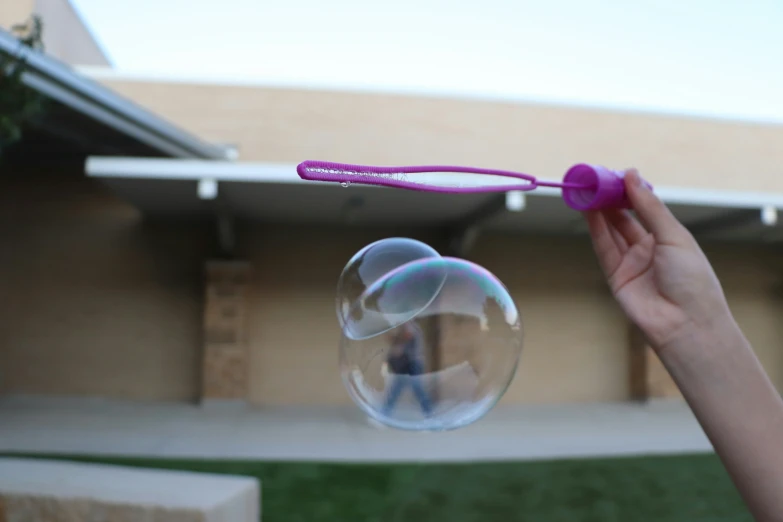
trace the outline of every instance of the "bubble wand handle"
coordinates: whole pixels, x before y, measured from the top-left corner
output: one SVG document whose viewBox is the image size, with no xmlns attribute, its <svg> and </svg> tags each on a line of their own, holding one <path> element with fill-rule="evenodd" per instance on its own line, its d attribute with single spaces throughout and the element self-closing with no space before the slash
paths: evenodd
<svg viewBox="0 0 783 522">
<path fill-rule="evenodd" d="M 626 191 L 623 171 L 615 171 L 602 166 L 585 164 L 578 164 L 571 167 L 566 173 L 563 179 L 564 183 L 585 184 L 590 186 L 586 189 L 577 189 L 567 188 L 563 190 L 562 197 L 566 204 L 573 209 L 579 211 L 597 210 L 611 208 L 630 209 L 632 206 Z M 652 191 L 654 187 L 645 180 L 641 181 Z"/>
<path fill-rule="evenodd" d="M 562 188 L 564 202 L 573 209 L 580 211 L 604 208 L 631 208 L 624 188 L 623 173 L 598 166 L 579 164 L 570 168 L 561 182 L 540 180 L 528 174 L 504 170 L 442 165 L 391 167 L 368 166 L 321 161 L 304 161 L 297 166 L 297 174 L 305 180 L 340 183 L 344 186 L 355 184 L 372 185 L 436 193 L 459 194 L 518 191 L 531 191 L 539 187 Z M 433 177 L 433 181 L 412 181 L 407 175 L 430 173 L 474 174 L 510 178 L 509 184 L 491 184 L 472 186 L 451 186 L 441 183 Z"/>
</svg>

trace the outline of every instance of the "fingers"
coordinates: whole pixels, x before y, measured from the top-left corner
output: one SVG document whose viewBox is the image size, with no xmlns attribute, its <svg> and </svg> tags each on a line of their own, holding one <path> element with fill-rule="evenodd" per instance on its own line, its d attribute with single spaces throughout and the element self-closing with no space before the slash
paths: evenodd
<svg viewBox="0 0 783 522">
<path fill-rule="evenodd" d="M 607 219 L 607 223 L 609 231 L 620 253 L 623 254 L 629 249 L 629 245 L 625 238 L 609 219 L 605 215 L 605 219 Z"/>
<path fill-rule="evenodd" d="M 657 243 L 672 244 L 685 244 L 687 236 L 686 231 L 664 203 L 645 185 L 635 169 L 630 169 L 625 176 L 625 184 L 629 200 L 640 222 L 655 238 Z"/>
<path fill-rule="evenodd" d="M 612 234 L 611 229 L 603 213 L 599 211 L 590 211 L 585 213 L 585 217 L 596 255 L 601 266 L 607 276 L 613 273 L 622 260 L 622 253 Z"/>
<path fill-rule="evenodd" d="M 632 245 L 642 240 L 648 233 L 643 226 L 626 211 L 619 209 L 610 209 L 605 212 L 606 217 L 612 228 L 616 229 L 628 245 Z"/>
</svg>

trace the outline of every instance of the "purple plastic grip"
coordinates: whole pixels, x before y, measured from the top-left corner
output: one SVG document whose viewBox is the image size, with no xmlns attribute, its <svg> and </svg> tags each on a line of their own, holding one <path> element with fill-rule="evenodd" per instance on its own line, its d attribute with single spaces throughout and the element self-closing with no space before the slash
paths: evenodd
<svg viewBox="0 0 783 522">
<path fill-rule="evenodd" d="M 562 196 L 566 204 L 573 209 L 579 211 L 595 210 L 610 208 L 621 208 L 628 209 L 632 207 L 627 195 L 622 172 L 614 171 L 601 166 L 596 166 L 585 164 L 578 164 L 570 168 L 566 173 L 563 179 L 563 183 L 573 183 L 586 185 L 591 188 L 562 188 Z M 645 185 L 652 190 L 652 186 L 648 182 L 644 181 Z"/>
</svg>

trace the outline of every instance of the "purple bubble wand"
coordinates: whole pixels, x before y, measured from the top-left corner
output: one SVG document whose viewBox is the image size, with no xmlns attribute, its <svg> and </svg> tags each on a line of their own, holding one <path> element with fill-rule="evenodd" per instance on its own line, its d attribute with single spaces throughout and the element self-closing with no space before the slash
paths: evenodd
<svg viewBox="0 0 783 522">
<path fill-rule="evenodd" d="M 514 191 L 531 191 L 539 187 L 561 188 L 564 202 L 572 209 L 580 211 L 614 208 L 632 208 L 626 193 L 623 177 L 623 172 L 586 164 L 575 165 L 568 170 L 561 182 L 540 180 L 527 174 L 504 170 L 442 165 L 423 166 L 387 167 L 357 165 L 322 161 L 304 161 L 297 166 L 297 174 L 305 180 L 339 183 L 344 186 L 359 184 L 380 186 L 410 190 L 449 194 L 467 194 Z M 472 174 L 510 178 L 508 184 L 490 184 L 474 186 L 450 186 L 434 182 L 410 181 L 408 174 L 433 174 L 437 173 Z M 647 187 L 653 187 L 645 181 Z"/>
</svg>

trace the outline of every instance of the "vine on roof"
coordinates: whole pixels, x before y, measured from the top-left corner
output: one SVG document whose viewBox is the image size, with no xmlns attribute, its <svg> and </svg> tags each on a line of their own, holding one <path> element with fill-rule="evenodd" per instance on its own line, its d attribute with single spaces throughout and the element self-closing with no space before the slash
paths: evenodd
<svg viewBox="0 0 783 522">
<path fill-rule="evenodd" d="M 35 15 L 27 23 L 15 25 L 11 30 L 19 42 L 18 50 L 12 54 L 7 54 L 0 52 L 0 157 L 9 146 L 21 140 L 27 124 L 42 114 L 45 108 L 45 98 L 35 91 L 27 87 L 23 82 L 23 75 L 27 67 L 25 58 L 28 53 L 43 51 L 42 35 L 43 25 L 39 16 Z"/>
</svg>

